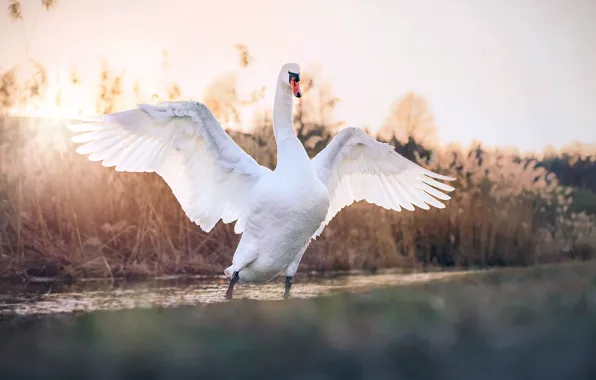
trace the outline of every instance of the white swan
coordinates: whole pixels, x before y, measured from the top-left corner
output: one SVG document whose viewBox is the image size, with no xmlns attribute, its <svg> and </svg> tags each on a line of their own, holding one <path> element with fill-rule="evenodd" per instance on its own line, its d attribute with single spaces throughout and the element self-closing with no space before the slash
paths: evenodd
<svg viewBox="0 0 596 380">
<path fill-rule="evenodd" d="M 273 122 L 278 155 L 277 166 L 273 171 L 260 165 L 232 140 L 204 104 L 189 101 L 167 102 L 154 105 L 140 104 L 138 108 L 102 116 L 93 123 L 69 126 L 72 131 L 82 132 L 71 139 L 77 143 L 86 143 L 76 149 L 79 154 L 90 154 L 89 161 L 102 161 L 103 166 L 114 167 L 117 171 L 140 172 L 156 172 L 167 182 L 188 217 L 205 231 L 210 231 L 220 219 L 225 223 L 236 221 L 234 232 L 243 233 L 230 266 L 224 272 L 231 280 L 225 297 L 231 299 L 235 282 L 267 282 L 285 271 L 286 279 L 284 298 L 288 297 L 293 278 L 309 242 L 320 234 L 333 217 L 344 207 L 361 200 L 393 210 L 414 210 L 414 205 L 424 209 L 445 207 L 436 199 L 447 200 L 451 198 L 431 186 L 447 192 L 455 189 L 433 179 L 450 180 L 455 179 L 426 170 L 396 153 L 391 145 L 379 142 L 360 129 L 347 128 L 338 133 L 326 148 L 311 160 L 293 130 L 292 106 L 293 96 L 300 97 L 300 66 L 290 62 L 282 66 L 276 85 Z"/>
</svg>

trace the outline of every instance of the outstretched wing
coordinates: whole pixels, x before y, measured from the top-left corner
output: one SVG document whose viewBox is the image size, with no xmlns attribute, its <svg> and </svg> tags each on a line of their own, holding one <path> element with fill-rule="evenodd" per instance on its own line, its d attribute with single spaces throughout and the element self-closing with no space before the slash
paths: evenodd
<svg viewBox="0 0 596 380">
<path fill-rule="evenodd" d="M 318 236 L 335 215 L 343 208 L 355 202 L 363 200 L 399 212 L 402 208 L 413 211 L 415 206 L 424 209 L 430 209 L 429 205 L 438 208 L 445 208 L 436 198 L 447 201 L 450 197 L 434 188 L 449 192 L 455 189 L 432 178 L 444 180 L 454 180 L 454 178 L 441 175 L 423 168 L 397 153 L 391 145 L 377 141 L 363 130 L 355 128 L 346 128 L 337 134 L 325 149 L 311 160 L 320 180 L 327 186 L 330 196 L 330 207 L 326 218 L 314 236 Z"/>
<path fill-rule="evenodd" d="M 210 231 L 221 218 L 225 224 L 236 220 L 235 233 L 241 233 L 244 229 L 245 217 L 250 191 L 257 181 L 271 170 L 260 165 L 237 145 L 221 126 L 206 106 L 200 103 L 185 101 L 181 102 L 166 102 L 155 105 L 140 104 L 138 108 L 98 117 L 97 122 L 68 126 L 74 132 L 85 132 L 71 138 L 75 143 L 86 143 L 76 149 L 79 154 L 89 154 L 90 161 L 101 161 L 104 167 L 114 167 L 117 171 L 140 172 L 156 172 L 167 182 L 188 217 L 206 231 Z"/>
</svg>

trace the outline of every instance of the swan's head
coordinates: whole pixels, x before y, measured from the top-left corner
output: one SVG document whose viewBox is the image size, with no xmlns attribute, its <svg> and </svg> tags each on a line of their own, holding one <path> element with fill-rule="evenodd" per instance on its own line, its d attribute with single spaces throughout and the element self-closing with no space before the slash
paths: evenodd
<svg viewBox="0 0 596 380">
<path fill-rule="evenodd" d="M 287 63 L 282 66 L 280 74 L 279 80 L 289 86 L 292 90 L 293 95 L 300 99 L 302 94 L 300 87 L 300 66 L 296 63 Z"/>
</svg>

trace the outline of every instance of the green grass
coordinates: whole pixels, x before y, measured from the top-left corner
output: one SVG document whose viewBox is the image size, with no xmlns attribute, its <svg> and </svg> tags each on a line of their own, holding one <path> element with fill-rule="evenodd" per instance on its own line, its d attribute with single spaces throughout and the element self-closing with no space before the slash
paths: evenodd
<svg viewBox="0 0 596 380">
<path fill-rule="evenodd" d="M 3 326 L 0 331 L 0 379 L 59 379 L 74 378 L 97 379 L 143 378 L 148 379 L 210 378 L 360 379 L 595 379 L 596 373 L 596 262 L 575 262 L 555 266 L 485 271 L 430 282 L 315 298 L 310 300 L 266 301 L 240 300 L 228 303 L 181 308 L 94 312 L 76 316 L 68 315 Z"/>
</svg>

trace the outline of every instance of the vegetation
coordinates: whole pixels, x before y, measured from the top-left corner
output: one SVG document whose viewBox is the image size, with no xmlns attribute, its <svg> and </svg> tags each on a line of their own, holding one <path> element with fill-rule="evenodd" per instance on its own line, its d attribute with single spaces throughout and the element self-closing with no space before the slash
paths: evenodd
<svg viewBox="0 0 596 380">
<path fill-rule="evenodd" d="M 167 186 L 159 176 L 148 173 L 118 173 L 76 154 L 65 122 L 4 117 L 0 121 L 0 194 L 1 200 L 0 251 L 4 276 L 29 269 L 31 274 L 45 275 L 59 273 L 111 276 L 209 272 L 220 273 L 231 258 L 239 237 L 233 233 L 231 225 L 219 225 L 208 235 L 188 220 Z M 368 269 L 396 266 L 416 267 L 437 264 L 444 266 L 526 265 L 560 260 L 574 256 L 574 244 L 592 245 L 594 237 L 594 218 L 573 203 L 573 188 L 560 184 L 556 175 L 539 162 L 510 153 L 487 150 L 478 145 L 469 150 L 451 146 L 423 147 L 412 134 L 406 140 L 388 135 L 399 152 L 433 170 L 457 176 L 456 189 L 446 209 L 397 213 L 366 204 L 357 204 L 343 210 L 311 246 L 303 261 L 303 270 Z M 305 86 L 305 95 L 297 105 L 295 129 L 312 156 L 321 150 L 341 125 L 329 116 L 337 100 L 313 80 L 312 86 Z M 271 168 L 275 167 L 275 148 L 269 115 L 265 111 L 254 134 L 229 132 L 238 143 L 261 163 Z M 118 78 L 103 72 L 98 102 L 99 112 L 114 111 L 121 90 Z M 216 112 L 230 115 L 239 102 L 234 91 L 221 89 L 206 98 Z M 582 189 L 581 203 L 590 202 L 589 189 Z M 217 82 L 219 87 L 235 84 L 231 81 Z"/>
<path fill-rule="evenodd" d="M 64 315 L 17 323 L 15 319 L 0 327 L 0 371 L 4 378 L 33 379 L 91 378 L 95 379 L 134 378 L 186 378 L 190 372 L 195 378 L 264 378 L 276 372 L 286 378 L 364 379 L 375 378 L 410 379 L 593 379 L 596 375 L 593 359 L 596 341 L 596 276 L 596 261 L 519 269 L 505 269 L 475 272 L 462 276 L 451 276 L 439 281 L 322 297 L 310 300 L 264 301 L 237 300 L 231 303 L 174 308 L 95 312 L 81 315 Z"/>
<path fill-rule="evenodd" d="M 185 376 L 229 378 L 260 377 L 276 372 L 287 378 L 503 379 L 596 378 L 596 368 L 591 362 L 595 347 L 596 287 L 596 254 L 596 148 L 578 143 L 559 151 L 549 148 L 537 154 L 523 154 L 513 149 L 488 149 L 477 143 L 467 148 L 439 143 L 430 104 L 420 94 L 408 93 L 397 98 L 376 138 L 391 143 L 400 154 L 432 170 L 458 177 L 446 209 L 397 213 L 361 202 L 341 211 L 305 254 L 300 271 L 400 268 L 526 266 L 533 268 L 504 268 L 444 274 L 440 279 L 301 300 L 275 301 L 236 300 L 231 303 L 203 304 L 182 296 L 193 307 L 180 307 L 182 300 L 171 295 L 160 303 L 178 307 L 93 312 L 81 311 L 46 317 L 56 303 L 65 309 L 92 307 L 86 285 L 60 284 L 77 292 L 52 304 L 45 293 L 36 296 L 45 313 L 23 316 L 34 307 L 0 311 L 0 372 L 4 378 L 85 378 L 164 377 L 175 379 Z M 25 64 L 0 71 L 0 276 L 132 277 L 171 274 L 221 273 L 230 261 L 239 238 L 231 225 L 218 224 L 209 235 L 188 220 L 164 181 L 153 173 L 118 173 L 75 153 L 66 124 L 72 121 L 16 117 L 13 110 L 34 111 L 47 104 L 59 109 L 68 96 L 60 91 L 50 96 L 45 68 L 29 56 L 28 47 L 33 29 L 26 36 L 22 27 L 26 56 Z M 263 88 L 242 99 L 236 89 L 237 71 L 215 78 L 202 99 L 225 126 L 242 123 L 240 107 L 257 109 L 251 133 L 228 130 L 234 140 L 262 164 L 274 169 L 276 160 L 270 108 L 262 106 Z M 304 68 L 303 95 L 295 107 L 295 131 L 312 157 L 345 125 L 333 115 L 338 99 L 315 67 Z M 145 93 L 139 81 L 131 88 L 105 63 L 99 76 L 95 112 L 114 112 L 134 105 L 125 97 L 132 92 L 135 102 L 186 99 L 182 87 L 169 82 L 160 91 Z M 255 61 L 246 46 L 238 45 L 240 71 Z M 12 21 L 20 23 L 23 17 L 19 0 L 8 1 Z M 54 0 L 41 0 L 40 13 L 55 6 Z M 77 87 L 82 80 L 73 69 L 70 84 Z M 113 307 L 103 297 L 97 297 L 102 309 Z M 15 302 L 4 288 L 3 304 Z M 164 50 L 162 68 L 168 69 L 168 55 Z M 135 294 L 147 304 L 154 303 L 143 294 Z"/>
<path fill-rule="evenodd" d="M 430 265 L 468 267 L 527 265 L 594 256 L 596 249 L 596 184 L 590 178 L 596 167 L 596 149 L 580 144 L 556 153 L 552 148 L 537 156 L 502 149 L 490 150 L 477 143 L 468 148 L 438 144 L 431 106 L 418 94 L 409 93 L 397 99 L 377 137 L 392 144 L 398 152 L 432 170 L 457 177 L 456 190 L 446 209 L 398 213 L 363 203 L 344 209 L 328 226 L 322 236 L 312 243 L 301 264 L 301 270 L 374 269 L 386 267 L 422 268 Z M 118 173 L 76 154 L 64 121 L 12 117 L 10 111 L 16 109 L 35 110 L 41 103 L 54 102 L 57 108 L 65 99 L 60 92 L 48 100 L 47 76 L 43 67 L 28 57 L 27 68 L 32 73 L 22 84 L 18 79 L 22 67 L 9 68 L 0 74 L 0 276 L 31 275 L 137 276 L 162 274 L 221 273 L 231 258 L 240 236 L 233 234 L 233 226 L 220 224 L 208 235 L 189 221 L 162 179 L 151 173 Z M 252 133 L 229 132 L 236 141 L 261 164 L 273 168 L 276 164 L 270 107 L 262 107 L 263 87 L 242 100 L 236 90 L 236 72 L 231 72 L 216 78 L 202 99 L 224 125 L 241 122 L 239 108 L 248 105 L 257 109 Z M 303 83 L 304 96 L 296 102 L 295 131 L 312 157 L 321 150 L 345 123 L 334 118 L 334 108 L 339 101 L 316 68 L 305 68 Z M 115 73 L 105 64 L 99 78 L 96 107 L 98 113 L 114 112 L 130 106 L 123 95 L 132 91 L 136 101 L 154 101 L 185 98 L 182 87 L 170 82 L 160 93 L 144 94 L 138 82 L 132 89 L 124 88 L 122 75 Z M 254 60 L 244 45 L 237 45 L 240 71 Z M 19 1 L 11 1 L 9 9 L 16 23 L 22 18 Z M 73 69 L 70 83 L 76 87 L 81 80 Z M 168 57 L 164 50 L 162 67 L 167 71 Z M 42 5 L 48 10 L 54 1 L 44 1 Z"/>
</svg>

